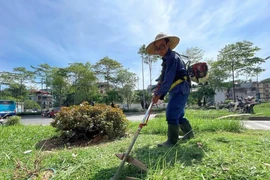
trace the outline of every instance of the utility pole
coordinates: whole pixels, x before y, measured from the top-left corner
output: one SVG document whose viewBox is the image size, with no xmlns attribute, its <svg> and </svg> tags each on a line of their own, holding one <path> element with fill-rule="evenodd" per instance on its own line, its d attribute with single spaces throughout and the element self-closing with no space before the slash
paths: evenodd
<svg viewBox="0 0 270 180">
<path fill-rule="evenodd" d="M 139 90 L 139 84 L 140 80 L 139 82 L 139 77 L 137 77 L 138 83 L 138 92 Z"/>
<path fill-rule="evenodd" d="M 142 54 L 142 78 L 143 92 L 143 109 L 145 109 L 145 98 L 144 85 L 144 72 L 143 59 L 144 59 Z"/>
</svg>

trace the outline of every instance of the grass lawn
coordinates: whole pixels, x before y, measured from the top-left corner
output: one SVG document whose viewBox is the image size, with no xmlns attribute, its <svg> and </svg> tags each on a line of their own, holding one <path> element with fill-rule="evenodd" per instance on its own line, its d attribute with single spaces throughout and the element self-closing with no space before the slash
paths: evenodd
<svg viewBox="0 0 270 180">
<path fill-rule="evenodd" d="M 255 113 L 259 115 L 257 116 L 266 116 L 270 117 L 270 110 L 269 112 L 270 107 L 270 103 L 269 102 L 267 103 L 262 103 L 258 105 L 255 105 L 254 108 Z"/>
<path fill-rule="evenodd" d="M 133 166 L 126 164 L 122 172 L 121 179 L 125 179 L 125 176 L 130 176 L 142 179 L 229 179 L 270 179 L 270 131 L 247 130 L 243 128 L 240 121 L 236 120 L 217 120 L 216 117 L 226 115 L 228 111 L 204 110 L 187 110 L 187 116 L 193 126 L 196 137 L 188 142 L 181 142 L 172 148 L 158 148 L 156 144 L 166 140 L 166 123 L 163 115 L 150 121 L 147 126 L 143 128 L 130 154 L 148 166 L 148 171 L 144 172 Z M 0 179 L 26 179 L 29 173 L 33 172 L 46 168 L 54 168 L 56 172 L 54 179 L 69 180 L 80 179 L 92 179 L 97 180 L 110 179 L 117 170 L 120 160 L 113 154 L 118 153 L 124 153 L 127 149 L 132 139 L 138 125 L 138 121 L 130 124 L 129 137 L 110 142 L 105 142 L 97 145 L 93 145 L 85 147 L 69 147 L 68 143 L 65 148 L 48 151 L 41 150 L 36 148 L 36 144 L 41 141 L 57 135 L 54 128 L 47 126 L 16 126 L 0 127 Z"/>
</svg>

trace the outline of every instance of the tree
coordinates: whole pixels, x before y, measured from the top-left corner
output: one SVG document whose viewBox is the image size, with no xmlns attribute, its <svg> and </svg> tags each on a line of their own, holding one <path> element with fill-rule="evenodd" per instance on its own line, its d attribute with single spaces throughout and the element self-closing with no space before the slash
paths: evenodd
<svg viewBox="0 0 270 180">
<path fill-rule="evenodd" d="M 117 79 L 119 91 L 121 95 L 126 101 L 129 110 L 129 104 L 131 103 L 133 96 L 133 90 L 135 89 L 137 80 L 136 74 L 128 71 L 127 69 L 122 69 L 118 71 L 117 75 Z"/>
<path fill-rule="evenodd" d="M 32 100 L 25 100 L 24 103 L 24 109 L 40 109 L 41 108 L 39 104 L 36 102 Z"/>
<path fill-rule="evenodd" d="M 150 80 L 149 85 L 152 85 L 152 64 L 156 62 L 158 60 L 159 56 L 157 55 L 149 55 L 146 50 L 146 46 L 143 44 L 140 48 L 138 52 L 139 55 L 140 53 L 142 60 L 142 80 L 143 84 L 142 99 L 143 103 L 142 101 L 142 106 L 145 107 L 146 99 L 146 94 L 144 90 L 144 68 L 143 63 L 148 64 L 149 70 Z"/>
<path fill-rule="evenodd" d="M 134 100 L 136 103 L 140 103 L 142 107 L 142 109 L 146 109 L 145 108 L 143 101 L 143 95 L 145 95 L 145 102 L 148 103 L 146 102 L 151 102 L 152 98 L 152 94 L 148 92 L 146 91 L 148 90 L 135 90 L 134 95 Z"/>
<path fill-rule="evenodd" d="M 222 65 L 221 67 L 218 61 L 209 60 L 207 63 L 209 67 L 208 75 L 209 77 L 207 81 L 208 81 L 211 87 L 215 90 L 220 90 L 224 88 L 228 88 L 232 87 L 231 84 L 229 84 L 225 82 L 228 78 L 229 77 L 225 70 L 224 72 Z"/>
<path fill-rule="evenodd" d="M 117 71 L 122 68 L 122 66 L 118 61 L 111 59 L 107 56 L 105 57 L 96 63 L 93 67 L 96 74 L 97 75 L 103 80 L 106 81 L 107 85 L 106 88 L 107 92 L 110 88 L 110 84 L 111 86 L 114 82 L 115 83 Z"/>
<path fill-rule="evenodd" d="M 187 48 L 185 52 L 182 53 L 186 56 L 187 56 L 191 63 L 192 64 L 196 63 L 202 60 L 203 60 L 204 52 L 203 50 L 198 48 L 199 47 L 190 47 L 192 48 Z"/>
<path fill-rule="evenodd" d="M 229 78 L 231 74 L 232 80 L 233 92 L 234 102 L 235 100 L 235 84 L 234 82 L 236 77 L 242 76 L 251 77 L 255 74 L 259 73 L 263 71 L 263 69 L 255 65 L 257 65 L 262 63 L 266 61 L 263 58 L 255 57 L 255 53 L 261 49 L 256 46 L 253 46 L 253 43 L 248 41 L 244 41 L 242 42 L 236 42 L 235 44 L 231 44 L 227 45 L 219 51 L 218 57 L 216 66 L 217 65 L 222 68 L 222 69 L 227 76 Z"/>
<path fill-rule="evenodd" d="M 95 77 L 92 65 L 88 62 L 84 64 L 82 63 L 71 63 L 69 67 L 65 69 L 69 78 L 70 78 L 71 82 L 71 86 L 70 93 L 74 93 L 74 104 L 78 104 L 84 101 L 90 101 L 94 98 L 93 97 L 98 91 L 96 83 L 96 77 Z"/>
<path fill-rule="evenodd" d="M 24 67 L 16 67 L 18 68 L 13 68 L 13 72 L 12 73 L 8 72 L 5 72 L 6 75 L 8 75 L 9 79 L 8 81 L 10 89 L 13 90 L 14 90 L 13 93 L 18 99 L 23 100 L 26 98 L 27 93 L 25 93 L 26 88 L 26 84 L 32 82 L 34 77 L 34 73 L 30 71 L 26 70 L 26 68 Z"/>
<path fill-rule="evenodd" d="M 152 84 L 152 67 L 153 63 L 154 63 L 158 60 L 159 56 L 157 55 L 152 55 L 148 54 L 146 50 L 146 46 L 143 44 L 140 48 L 138 52 L 138 54 L 140 54 L 142 58 L 143 62 L 143 63 L 147 64 L 149 68 L 150 82 L 149 82 L 151 86 Z"/>
<path fill-rule="evenodd" d="M 109 90 L 107 93 L 107 98 L 106 102 L 107 104 L 110 103 L 117 103 L 115 102 L 122 103 L 123 101 L 123 96 L 121 96 L 120 92 L 118 90 L 114 89 L 113 90 Z"/>
<path fill-rule="evenodd" d="M 63 98 L 67 96 L 67 93 L 69 89 L 69 85 L 67 79 L 67 73 L 66 69 L 58 68 L 53 68 L 52 71 L 52 76 L 51 74 L 52 80 L 52 98 L 56 100 L 56 104 L 53 105 L 62 106 L 64 100 Z"/>
<path fill-rule="evenodd" d="M 13 73 L 11 73 L 11 75 L 14 79 L 14 81 L 21 84 L 26 84 L 24 83 L 30 82 L 32 81 L 34 77 L 34 73 L 31 71 L 26 70 L 26 68 L 24 67 L 15 67 L 17 68 L 13 68 Z"/>
<path fill-rule="evenodd" d="M 10 77 L 8 72 L 0 72 L 0 99 L 6 99 L 3 97 L 10 96 L 10 93 L 9 95 L 5 94 L 5 92 L 3 88 L 3 84 L 5 86 L 10 84 Z"/>
<path fill-rule="evenodd" d="M 32 66 L 30 67 L 34 69 L 34 74 L 35 72 L 36 76 L 40 78 L 38 83 L 42 84 L 41 85 L 41 89 L 43 89 L 43 84 L 45 84 L 45 88 L 47 89 L 49 89 L 47 88 L 51 86 L 51 79 L 52 71 L 52 67 L 46 63 L 44 64 L 37 65 L 39 66 L 37 67 Z"/>
<path fill-rule="evenodd" d="M 11 96 L 17 99 L 16 100 L 16 101 L 21 100 L 27 99 L 28 92 L 25 85 L 23 84 L 16 83 L 12 83 L 11 85 L 10 83 L 8 88 L 6 88 L 4 92 L 7 92 L 3 94 L 6 94 L 8 96 L 10 95 Z"/>
</svg>

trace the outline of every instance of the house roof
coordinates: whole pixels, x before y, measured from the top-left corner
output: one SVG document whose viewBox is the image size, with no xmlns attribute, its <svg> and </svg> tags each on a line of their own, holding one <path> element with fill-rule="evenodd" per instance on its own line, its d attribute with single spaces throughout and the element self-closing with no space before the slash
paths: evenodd
<svg viewBox="0 0 270 180">
<path fill-rule="evenodd" d="M 35 93 L 46 94 L 51 94 L 49 92 L 40 90 L 35 90 L 34 89 L 30 90 L 31 93 Z"/>
</svg>

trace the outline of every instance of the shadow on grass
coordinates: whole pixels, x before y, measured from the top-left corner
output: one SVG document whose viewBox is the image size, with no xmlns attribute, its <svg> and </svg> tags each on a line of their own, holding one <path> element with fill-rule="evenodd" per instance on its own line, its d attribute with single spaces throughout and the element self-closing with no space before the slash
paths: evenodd
<svg viewBox="0 0 270 180">
<path fill-rule="evenodd" d="M 119 177 L 117 180 L 124 180 L 128 177 L 132 177 L 138 179 L 145 179 L 147 175 L 146 172 L 143 171 L 137 168 L 126 163 L 124 167 L 120 172 Z M 91 178 L 92 179 L 98 180 L 105 179 L 109 180 L 110 179 L 114 176 L 118 169 L 118 165 L 120 164 L 120 160 L 116 167 L 106 169 L 102 169 Z"/>
<path fill-rule="evenodd" d="M 196 139 L 190 141 L 186 143 L 181 142 L 171 148 L 152 146 L 145 146 L 141 148 L 134 148 L 131 152 L 131 156 L 137 159 L 147 166 L 148 170 L 147 172 L 143 171 L 138 168 L 126 163 L 124 167 L 121 172 L 121 176 L 120 179 L 125 179 L 126 176 L 133 177 L 140 179 L 146 179 L 146 177 L 151 179 L 151 177 L 161 173 L 161 171 L 168 171 L 175 168 L 176 166 L 179 170 L 180 165 L 183 169 L 186 166 L 190 166 L 196 163 L 200 163 L 204 156 L 206 147 L 203 147 L 202 143 L 196 141 Z M 105 169 L 101 169 L 92 179 L 110 179 L 116 172 L 121 161 L 120 159 L 118 165 L 114 168 Z"/>
</svg>

